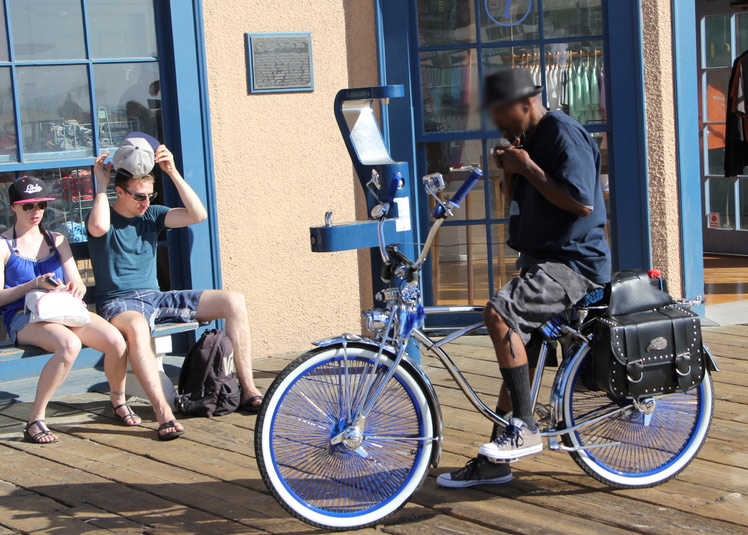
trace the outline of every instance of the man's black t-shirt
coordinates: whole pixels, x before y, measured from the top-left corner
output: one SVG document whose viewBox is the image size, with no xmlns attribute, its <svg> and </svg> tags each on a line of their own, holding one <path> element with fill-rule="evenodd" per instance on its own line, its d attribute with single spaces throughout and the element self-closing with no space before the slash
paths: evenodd
<svg viewBox="0 0 748 535">
<path fill-rule="evenodd" d="M 611 266 L 609 246 L 606 240 L 605 227 L 608 219 L 600 181 L 601 159 L 598 147 L 588 132 L 576 121 L 559 110 L 545 114 L 523 146 L 533 161 L 552 178 L 568 187 L 570 195 L 581 204 L 591 208 L 592 212 L 585 217 L 580 217 L 555 206 L 545 199 L 529 181 L 520 175 L 516 175 L 510 214 L 509 245 L 522 253 L 517 265 L 522 269 L 549 260 L 563 263 L 593 282 L 604 284 L 610 281 Z"/>
</svg>

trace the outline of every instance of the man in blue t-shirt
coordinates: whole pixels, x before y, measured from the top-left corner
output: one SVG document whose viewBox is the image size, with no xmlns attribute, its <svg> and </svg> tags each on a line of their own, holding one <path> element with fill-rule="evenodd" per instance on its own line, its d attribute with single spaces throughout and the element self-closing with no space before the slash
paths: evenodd
<svg viewBox="0 0 748 535">
<path fill-rule="evenodd" d="M 508 461 L 543 451 L 543 442 L 533 414 L 529 368 L 537 358 L 537 329 L 552 317 L 578 302 L 587 294 L 610 281 L 611 262 L 605 231 L 607 216 L 600 180 L 601 158 L 597 145 L 586 130 L 576 121 L 560 111 L 549 112 L 540 101 L 542 87 L 534 85 L 532 75 L 527 69 L 507 69 L 488 76 L 485 81 L 486 107 L 495 124 L 509 141 L 493 150 L 496 165 L 503 170 L 502 190 L 510 205 L 508 245 L 521 253 L 516 265 L 522 272 L 497 292 L 484 309 L 484 319 L 494 346 L 503 381 L 498 410 L 506 415 L 511 411 L 510 424 L 490 442 L 480 448 L 479 455 L 460 470 L 439 476 L 438 483 L 448 487 L 466 487 L 480 484 L 505 483 L 513 479 Z"/>
<path fill-rule="evenodd" d="M 234 359 L 242 392 L 240 409 L 255 413 L 263 399 L 253 380 L 249 324 L 244 296 L 237 292 L 222 290 L 192 290 L 161 292 L 157 281 L 156 256 L 158 235 L 165 229 L 184 227 L 204 221 L 208 215 L 198 196 L 177 171 L 172 153 L 154 139 L 142 133 L 132 133 L 114 155 L 113 162 L 104 167 L 107 152 L 96 159 L 94 167 L 97 183 L 97 193 L 87 222 L 88 246 L 96 282 L 96 311 L 121 331 L 127 340 L 129 361 L 152 404 L 159 423 L 158 438 L 163 441 L 176 438 L 184 432 L 182 425 L 176 420 L 163 392 L 151 346 L 151 332 L 156 324 L 170 322 L 210 321 L 225 318 L 225 329 L 234 346 Z M 183 204 L 184 208 L 171 208 L 151 204 L 155 199 L 153 169 L 156 163 L 171 180 Z M 116 202 L 111 207 L 106 193 L 113 165 L 117 173 L 115 177 Z"/>
</svg>

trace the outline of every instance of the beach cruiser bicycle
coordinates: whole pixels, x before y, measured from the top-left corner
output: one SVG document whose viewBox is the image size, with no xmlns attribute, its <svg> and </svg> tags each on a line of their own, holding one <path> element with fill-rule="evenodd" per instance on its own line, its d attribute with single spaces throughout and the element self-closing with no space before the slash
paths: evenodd
<svg viewBox="0 0 748 535">
<path fill-rule="evenodd" d="M 265 484 L 284 508 L 304 522 L 333 531 L 370 526 L 399 510 L 421 486 L 430 466 L 438 466 L 442 447 L 442 417 L 436 393 L 425 373 L 407 354 L 409 343 L 416 342 L 440 361 L 477 411 L 502 427 L 510 424 L 484 404 L 444 348 L 451 342 L 482 329 L 484 323 L 476 323 L 435 340 L 422 330 L 424 316 L 458 310 L 481 311 L 482 307 L 422 307 L 418 277 L 441 224 L 451 216 L 483 173 L 475 168 L 451 200 L 440 200 L 446 184 L 439 173 L 423 178 L 426 193 L 435 199 L 434 222 L 418 259 L 410 260 L 394 245 L 386 245 L 382 228 L 398 185 L 394 184 L 373 214 L 379 221 L 379 244 L 384 263 L 383 278 L 391 284 L 376 296 L 385 307 L 364 312 L 368 330 L 374 333 L 373 337 L 348 334 L 314 343 L 317 347 L 294 360 L 278 375 L 267 392 L 257 420 L 255 438 L 256 458 Z M 697 386 L 662 395 L 618 396 L 598 386 L 594 371 L 595 321 L 606 313 L 605 297 L 591 295 L 565 313 L 552 319 L 540 329 L 544 338 L 532 384 L 532 402 L 536 406 L 549 349 L 559 339 L 565 353 L 556 372 L 550 396 L 550 416 L 540 429 L 551 450 L 567 451 L 590 476 L 615 488 L 649 487 L 663 483 L 683 470 L 697 454 L 707 435 L 713 412 L 712 381 L 705 363 Z M 622 368 L 633 388 L 642 378 L 648 356 Z M 678 380 L 689 376 L 693 361 L 686 370 L 677 369 Z M 672 305 L 685 309 L 697 301 L 680 301 Z M 703 347 L 711 369 L 716 369 L 707 348 Z M 660 348 L 660 336 L 649 344 Z"/>
</svg>

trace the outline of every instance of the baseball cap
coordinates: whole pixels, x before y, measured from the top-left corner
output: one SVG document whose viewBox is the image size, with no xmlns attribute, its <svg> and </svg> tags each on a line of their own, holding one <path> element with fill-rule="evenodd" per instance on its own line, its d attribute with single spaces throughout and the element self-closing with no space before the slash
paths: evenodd
<svg viewBox="0 0 748 535">
<path fill-rule="evenodd" d="M 45 201 L 53 201 L 55 198 L 44 181 L 38 178 L 29 176 L 25 176 L 17 179 L 10 185 L 8 196 L 10 203 L 23 203 Z"/>
<path fill-rule="evenodd" d="M 158 140 L 151 136 L 141 132 L 132 132 L 127 136 L 113 156 L 113 166 L 116 171 L 137 178 L 142 177 L 150 173 L 155 164 L 155 151 L 161 144 Z"/>
</svg>

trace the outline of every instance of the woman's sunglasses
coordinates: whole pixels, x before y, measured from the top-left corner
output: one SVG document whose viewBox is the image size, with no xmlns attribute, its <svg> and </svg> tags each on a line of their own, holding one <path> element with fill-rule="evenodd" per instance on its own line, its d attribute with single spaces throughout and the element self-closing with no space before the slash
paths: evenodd
<svg viewBox="0 0 748 535">
<path fill-rule="evenodd" d="M 22 208 L 24 212 L 28 212 L 34 209 L 34 206 L 39 206 L 37 207 L 41 210 L 45 210 L 49 204 L 45 201 L 40 201 L 42 202 L 32 203 L 24 203 Z"/>
<path fill-rule="evenodd" d="M 150 194 L 138 193 L 133 193 L 126 189 L 122 188 L 126 192 L 131 195 L 136 202 L 144 202 L 147 198 L 151 203 L 155 200 L 157 196 L 157 191 Z"/>
</svg>

